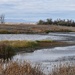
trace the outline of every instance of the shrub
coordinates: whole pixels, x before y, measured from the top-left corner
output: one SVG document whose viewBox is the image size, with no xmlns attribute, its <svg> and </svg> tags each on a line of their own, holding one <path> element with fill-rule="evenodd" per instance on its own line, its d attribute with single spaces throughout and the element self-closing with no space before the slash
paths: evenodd
<svg viewBox="0 0 75 75">
<path fill-rule="evenodd" d="M 4 43 L 0 43 L 0 58 L 3 58 L 4 60 L 12 57 L 15 53 L 14 49 L 9 45 L 8 45 Z"/>
</svg>

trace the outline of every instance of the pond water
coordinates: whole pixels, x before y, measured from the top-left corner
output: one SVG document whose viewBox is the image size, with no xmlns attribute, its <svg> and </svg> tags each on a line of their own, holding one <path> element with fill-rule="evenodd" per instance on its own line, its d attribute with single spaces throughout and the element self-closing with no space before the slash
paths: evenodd
<svg viewBox="0 0 75 75">
<path fill-rule="evenodd" d="M 43 65 L 43 67 L 52 69 L 52 66 L 61 63 L 59 62 L 64 62 L 62 63 L 67 62 L 73 62 L 74 61 L 75 63 L 75 45 L 71 46 L 61 47 L 57 47 L 46 49 L 42 49 L 35 51 L 31 53 L 20 53 L 14 56 L 12 60 L 14 61 L 18 59 L 20 61 L 26 61 L 24 60 L 30 61 L 30 62 L 35 64 L 35 63 L 39 64 L 43 64 L 41 66 Z M 75 44 L 75 33 L 69 32 L 71 33 L 51 33 L 44 35 L 30 34 L 0 34 L 0 40 L 34 40 L 32 41 L 37 40 L 44 40 L 42 39 L 49 40 L 63 41 L 70 42 L 74 42 Z"/>
<path fill-rule="evenodd" d="M 57 47 L 49 49 L 42 49 L 35 51 L 31 53 L 23 53 L 15 55 L 13 58 L 14 61 L 18 59 L 20 61 L 25 61 L 25 60 L 32 63 L 33 64 L 40 64 L 42 68 L 44 68 L 45 71 L 44 72 L 48 73 L 49 70 L 49 72 L 53 70 L 51 69 L 55 66 L 53 65 L 59 65 L 61 62 L 62 64 L 65 63 L 65 64 L 70 62 L 71 65 L 71 61 L 73 63 L 74 62 L 75 64 L 75 46 L 68 46 L 66 47 Z"/>
<path fill-rule="evenodd" d="M 37 40 L 43 40 L 44 39 L 49 40 L 47 39 L 51 40 L 64 41 L 75 41 L 75 33 L 69 32 L 71 33 L 50 33 L 45 35 L 35 34 L 0 34 L 0 40 L 34 40 L 32 41 Z"/>
<path fill-rule="evenodd" d="M 24 53 L 18 54 L 12 58 L 15 59 L 24 60 L 26 60 L 24 59 L 29 60 L 33 62 L 53 62 L 60 61 L 71 60 L 75 60 L 75 56 L 74 58 L 75 54 L 75 46 L 69 46 L 65 47 L 57 47 L 49 49 L 42 49 L 35 51 L 31 53 Z"/>
</svg>

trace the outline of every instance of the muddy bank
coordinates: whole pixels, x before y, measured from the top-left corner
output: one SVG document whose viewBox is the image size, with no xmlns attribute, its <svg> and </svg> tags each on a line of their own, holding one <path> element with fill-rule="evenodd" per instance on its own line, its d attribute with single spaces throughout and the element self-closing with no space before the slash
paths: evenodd
<svg viewBox="0 0 75 75">
<path fill-rule="evenodd" d="M 15 51 L 20 52 L 27 52 L 25 53 L 34 52 L 35 50 L 42 49 L 46 49 L 56 47 L 62 47 L 67 46 L 71 46 L 75 45 L 75 43 L 62 42 L 54 41 L 52 42 L 40 42 L 39 41 L 38 46 L 31 48 L 23 48 L 25 47 L 21 48 L 17 48 L 17 50 Z"/>
</svg>

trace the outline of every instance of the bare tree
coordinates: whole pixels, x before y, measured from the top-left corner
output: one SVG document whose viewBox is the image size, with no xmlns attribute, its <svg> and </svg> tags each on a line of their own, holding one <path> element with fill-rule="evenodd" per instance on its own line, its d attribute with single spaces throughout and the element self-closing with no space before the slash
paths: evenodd
<svg viewBox="0 0 75 75">
<path fill-rule="evenodd" d="M 3 13 L 1 16 L 0 14 L 0 23 L 3 24 L 4 24 L 4 20 L 5 16 Z"/>
</svg>

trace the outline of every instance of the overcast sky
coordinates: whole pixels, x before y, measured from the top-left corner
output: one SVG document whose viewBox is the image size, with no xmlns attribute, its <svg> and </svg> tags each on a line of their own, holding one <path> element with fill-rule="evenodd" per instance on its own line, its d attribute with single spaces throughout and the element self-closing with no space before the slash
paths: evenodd
<svg viewBox="0 0 75 75">
<path fill-rule="evenodd" d="M 46 18 L 50 18 L 48 17 L 53 18 L 66 18 L 75 19 L 74 14 L 75 16 L 75 0 L 0 0 L 0 14 L 5 14 L 7 19 L 11 18 L 12 19 L 26 19 L 27 17 L 27 21 L 29 19 L 30 21 L 30 18 L 33 18 L 33 20 L 37 18 L 38 16 L 38 19 L 42 19 L 43 17 Z"/>
</svg>

